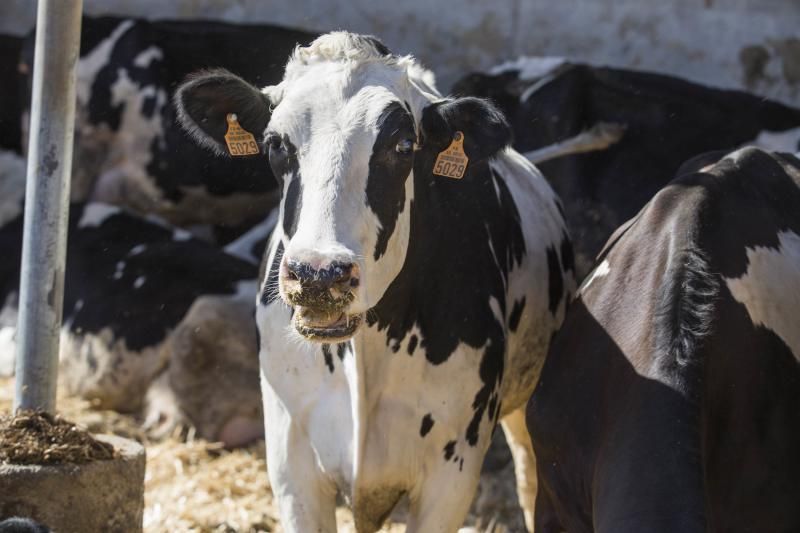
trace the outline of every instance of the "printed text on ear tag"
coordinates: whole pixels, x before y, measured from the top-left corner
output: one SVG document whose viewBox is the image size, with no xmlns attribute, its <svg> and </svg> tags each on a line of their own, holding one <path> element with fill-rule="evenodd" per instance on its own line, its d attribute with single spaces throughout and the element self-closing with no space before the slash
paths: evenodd
<svg viewBox="0 0 800 533">
<path fill-rule="evenodd" d="M 230 113 L 227 116 L 228 128 L 225 137 L 228 150 L 231 156 L 246 156 L 259 154 L 260 151 L 253 135 L 249 132 L 243 129 L 238 122 L 236 114 Z"/>
<path fill-rule="evenodd" d="M 449 146 L 443 151 L 439 153 L 434 166 L 433 173 L 437 175 L 457 179 L 463 178 L 468 162 L 468 158 L 465 153 L 463 148 L 464 136 L 461 131 L 456 131 L 453 136 L 453 140 Z"/>
</svg>

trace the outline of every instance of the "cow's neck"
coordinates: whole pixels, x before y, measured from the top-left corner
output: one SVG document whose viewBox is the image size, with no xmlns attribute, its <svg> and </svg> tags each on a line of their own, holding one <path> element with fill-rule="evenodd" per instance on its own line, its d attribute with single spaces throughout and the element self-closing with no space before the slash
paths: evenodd
<svg viewBox="0 0 800 533">
<path fill-rule="evenodd" d="M 369 325 L 385 332 L 388 348 L 395 342 L 402 341 L 413 327 L 420 328 L 420 346 L 431 363 L 439 364 L 445 361 L 461 341 L 475 347 L 498 335 L 494 328 L 498 312 L 506 317 L 506 290 L 509 271 L 522 260 L 525 249 L 519 214 L 502 177 L 493 174 L 488 163 L 478 163 L 459 181 L 415 170 L 415 195 L 411 205 L 409 247 L 403 267 L 380 301 L 367 316 Z"/>
</svg>

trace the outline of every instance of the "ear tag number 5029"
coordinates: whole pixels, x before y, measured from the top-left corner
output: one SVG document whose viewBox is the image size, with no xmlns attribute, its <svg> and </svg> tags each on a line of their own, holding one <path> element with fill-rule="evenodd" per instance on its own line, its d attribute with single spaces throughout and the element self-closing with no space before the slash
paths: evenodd
<svg viewBox="0 0 800 533">
<path fill-rule="evenodd" d="M 254 155 L 261 153 L 253 135 L 249 132 L 242 128 L 237 119 L 237 115 L 233 113 L 229 113 L 226 118 L 228 126 L 225 136 L 226 144 L 230 155 L 236 157 Z"/>
<path fill-rule="evenodd" d="M 457 179 L 463 178 L 469 160 L 464 151 L 463 145 L 464 141 L 464 134 L 460 131 L 455 131 L 452 142 L 446 149 L 439 153 L 434 165 L 433 174 L 450 178 Z"/>
</svg>

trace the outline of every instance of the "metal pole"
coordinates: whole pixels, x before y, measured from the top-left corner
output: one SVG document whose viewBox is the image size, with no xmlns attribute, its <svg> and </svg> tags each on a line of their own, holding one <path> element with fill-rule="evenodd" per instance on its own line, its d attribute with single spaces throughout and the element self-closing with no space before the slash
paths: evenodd
<svg viewBox="0 0 800 533">
<path fill-rule="evenodd" d="M 62 316 L 69 192 L 73 145 L 75 108 L 75 74 L 79 51 L 82 0 L 39 0 L 38 6 L 30 125 L 18 323 L 18 346 L 16 362 L 16 384 L 14 409 L 42 409 L 53 413 L 55 407 L 59 338 Z"/>
</svg>

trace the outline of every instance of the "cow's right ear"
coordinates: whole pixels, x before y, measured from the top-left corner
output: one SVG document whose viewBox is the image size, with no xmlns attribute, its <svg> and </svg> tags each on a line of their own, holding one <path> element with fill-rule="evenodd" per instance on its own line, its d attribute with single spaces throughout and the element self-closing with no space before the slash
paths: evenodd
<svg viewBox="0 0 800 533">
<path fill-rule="evenodd" d="M 189 76 L 179 87 L 173 97 L 179 124 L 198 144 L 212 150 L 219 155 L 229 155 L 225 140 L 225 135 L 228 129 L 227 116 L 231 113 L 235 114 L 242 128 L 253 134 L 260 146 L 264 131 L 270 119 L 270 103 L 268 97 L 257 88 L 239 77 L 224 69 L 217 69 L 198 72 Z"/>
</svg>

